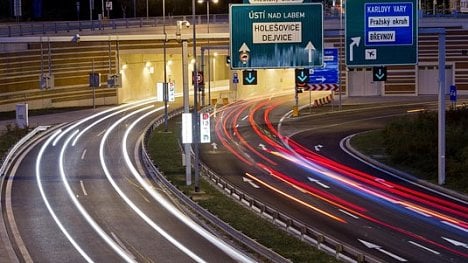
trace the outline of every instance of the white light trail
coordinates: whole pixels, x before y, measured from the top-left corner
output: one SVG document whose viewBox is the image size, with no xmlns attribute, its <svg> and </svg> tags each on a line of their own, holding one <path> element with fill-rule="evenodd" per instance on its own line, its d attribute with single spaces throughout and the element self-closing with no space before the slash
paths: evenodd
<svg viewBox="0 0 468 263">
<path fill-rule="evenodd" d="M 148 112 L 140 117 L 128 127 L 123 137 L 121 145 L 125 161 L 128 167 L 133 175 L 137 180 L 152 197 L 166 209 L 172 214 L 193 230 L 199 234 L 214 245 L 219 248 L 234 259 L 240 262 L 256 262 L 239 251 L 235 249 L 216 237 L 196 223 L 177 209 L 175 207 L 156 191 L 153 188 L 149 183 L 144 180 L 135 167 L 132 163 L 130 159 L 129 155 L 127 151 L 127 138 L 131 131 L 136 125 L 139 122 L 151 114 L 153 112 Z"/>
<path fill-rule="evenodd" d="M 101 141 L 99 152 L 101 164 L 107 179 L 111 184 L 114 189 L 133 211 L 137 214 L 149 225 L 161 235 L 165 238 L 171 243 L 190 257 L 197 262 L 207 262 L 201 258 L 187 248 L 182 244 L 175 239 L 168 233 L 159 226 L 153 221 L 140 209 L 133 203 L 130 199 L 120 188 L 114 180 L 111 175 L 105 162 L 104 150 L 104 146 L 107 139 L 113 130 L 121 123 L 128 118 L 139 113 L 144 110 L 148 109 L 144 108 L 133 112 L 123 117 L 110 126 L 104 135 Z M 162 107 L 154 110 L 146 114 L 152 114 L 157 111 L 158 111 L 164 108 Z"/>
<path fill-rule="evenodd" d="M 41 160 L 45 150 L 52 141 L 63 131 L 58 130 L 52 135 L 51 135 L 41 148 L 37 157 L 36 162 L 35 168 L 36 172 L 36 178 L 39 190 L 42 198 L 48 210 L 55 222 L 62 232 L 74 247 L 87 262 L 94 262 L 86 253 L 76 242 L 63 225 L 56 215 L 49 202 L 42 185 L 40 169 Z"/>
<path fill-rule="evenodd" d="M 110 237 L 107 234 L 94 220 L 88 213 L 84 207 L 80 203 L 73 192 L 67 180 L 64 167 L 64 158 L 65 150 L 73 137 L 78 133 L 78 129 L 66 139 L 61 149 L 59 159 L 59 168 L 62 181 L 69 196 L 73 203 L 80 213 L 100 237 L 120 256 L 127 262 L 136 262 L 133 257 L 134 256 L 129 255 Z"/>
</svg>

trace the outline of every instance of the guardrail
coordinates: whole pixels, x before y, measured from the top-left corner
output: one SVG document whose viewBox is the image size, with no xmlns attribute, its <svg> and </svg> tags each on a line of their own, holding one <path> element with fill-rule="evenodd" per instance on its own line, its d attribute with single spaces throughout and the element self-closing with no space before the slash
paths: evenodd
<svg viewBox="0 0 468 263">
<path fill-rule="evenodd" d="M 360 262 L 377 263 L 381 261 L 353 247 L 343 243 L 287 215 L 276 209 L 265 204 L 246 194 L 224 180 L 202 162 L 200 171 L 202 176 L 206 176 L 212 184 L 216 186 L 226 194 L 287 232 L 325 252 L 334 256 L 338 259 L 347 262 Z M 194 202 L 169 182 L 155 166 L 146 151 L 145 142 L 142 145 L 142 156 L 147 170 L 159 181 L 163 182 L 169 190 L 193 210 L 201 215 L 211 222 L 219 226 L 230 234 L 234 234 L 236 239 L 250 247 L 256 252 L 269 258 L 274 259 L 271 255 L 267 255 L 272 252 L 259 245 L 254 241 L 247 237 L 237 235 L 241 234 L 228 225 L 200 207 Z M 151 133 L 155 128 L 164 123 L 163 115 L 155 120 L 152 126 L 145 134 L 145 141 L 148 139 Z M 169 113 L 169 119 L 182 113 L 182 108 Z M 280 262 L 275 260 L 273 262 Z"/>
<path fill-rule="evenodd" d="M 280 263 L 289 261 L 273 251 L 263 246 L 247 236 L 233 228 L 209 212 L 205 210 L 178 189 L 170 182 L 162 174 L 155 166 L 153 162 L 146 152 L 146 144 L 147 140 L 154 129 L 164 123 L 164 116 L 159 116 L 152 125 L 150 125 L 145 134 L 141 149 L 141 156 L 145 167 L 152 177 L 154 179 L 160 182 L 187 207 L 193 212 L 194 212 L 212 224 L 216 226 L 237 241 L 248 247 L 256 253 L 266 258 L 272 262 L 276 262 Z M 168 114 L 169 119 L 182 113 L 184 109 L 177 109 Z"/>
<path fill-rule="evenodd" d="M 12 163 L 10 162 L 14 159 L 13 157 L 17 152 L 19 148 L 20 148 L 33 137 L 40 132 L 44 131 L 49 127 L 47 126 L 38 126 L 33 130 L 19 140 L 8 152 L 4 159 L 0 160 L 2 161 L 2 165 L 0 167 L 0 177 L 4 176 L 4 174 L 9 168 Z"/>
<path fill-rule="evenodd" d="M 0 24 L 0 37 L 10 37 L 25 36 L 38 35 L 55 34 L 67 32 L 80 32 L 86 30 L 92 31 L 107 30 L 119 30 L 133 28 L 144 28 L 162 26 L 164 21 L 163 17 L 154 17 L 144 18 L 139 18 L 116 19 L 94 20 L 68 21 L 40 22 L 25 22 L 4 24 Z M 167 26 L 175 26 L 177 20 L 189 20 L 191 23 L 191 16 L 168 16 L 165 18 Z M 228 15 L 220 15 L 214 14 L 209 16 L 209 21 L 214 24 L 219 23 L 228 23 L 229 20 Z M 205 23 L 207 20 L 207 15 L 197 15 L 196 18 L 197 24 Z"/>
</svg>

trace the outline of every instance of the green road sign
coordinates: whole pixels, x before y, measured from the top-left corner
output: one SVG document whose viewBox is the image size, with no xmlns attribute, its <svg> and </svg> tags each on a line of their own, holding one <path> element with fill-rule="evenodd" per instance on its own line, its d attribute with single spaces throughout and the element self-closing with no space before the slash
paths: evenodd
<svg viewBox="0 0 468 263">
<path fill-rule="evenodd" d="M 231 69 L 259 68 L 295 68 L 321 66 L 323 53 L 323 19 L 322 4 L 316 3 L 308 3 L 306 4 L 280 4 L 254 5 L 234 4 L 230 6 L 230 47 Z"/>
<path fill-rule="evenodd" d="M 404 0 L 400 1 L 390 0 L 357 0 L 346 2 L 346 29 L 345 33 L 346 65 L 350 67 L 356 66 L 409 65 L 417 63 L 418 30 L 417 4 L 416 0 Z"/>
</svg>

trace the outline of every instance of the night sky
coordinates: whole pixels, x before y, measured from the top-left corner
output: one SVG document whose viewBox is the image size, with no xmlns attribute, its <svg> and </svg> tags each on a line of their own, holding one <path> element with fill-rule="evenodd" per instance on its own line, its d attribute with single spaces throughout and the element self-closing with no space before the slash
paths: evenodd
<svg viewBox="0 0 468 263">
<path fill-rule="evenodd" d="M 41 20 L 68 20 L 89 19 L 89 6 L 90 0 L 16 0 L 22 4 L 22 21 Z M 163 0 L 114 0 L 112 1 L 113 9 L 110 14 L 110 18 L 121 18 L 125 16 L 128 18 L 134 17 L 134 4 L 135 4 L 137 17 L 146 17 L 146 2 L 148 1 L 149 11 L 149 16 L 162 16 L 162 10 Z M 166 15 L 188 15 L 192 13 L 192 0 L 165 0 L 166 10 Z M 14 0 L 0 0 L 0 20 L 10 20 L 14 18 L 13 12 Z M 210 13 L 215 14 L 227 14 L 229 3 L 242 3 L 242 0 L 221 0 L 216 4 L 210 3 Z M 97 14 L 101 12 L 101 8 L 102 4 L 101 0 L 92 0 L 94 3 L 93 20 L 97 18 Z M 206 14 L 206 4 L 197 4 L 196 8 L 197 14 Z M 79 8 L 76 6 L 79 2 Z"/>
</svg>

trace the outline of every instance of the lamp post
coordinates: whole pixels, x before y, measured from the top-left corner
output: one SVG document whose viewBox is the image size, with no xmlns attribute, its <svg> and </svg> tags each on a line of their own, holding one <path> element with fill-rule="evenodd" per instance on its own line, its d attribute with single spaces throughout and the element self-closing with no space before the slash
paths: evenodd
<svg viewBox="0 0 468 263">
<path fill-rule="evenodd" d="M 210 33 L 210 2 L 217 4 L 219 0 L 197 0 L 198 4 L 202 4 L 206 2 L 207 18 L 207 33 Z M 208 57 L 208 103 L 211 104 L 211 70 L 210 55 L 210 51 L 209 47 L 207 51 Z M 205 105 L 205 91 L 203 88 L 202 93 L 202 105 Z M 202 65 L 202 70 L 204 67 L 204 65 Z M 209 41 L 208 39 L 208 43 L 209 45 Z"/>
<path fill-rule="evenodd" d="M 200 175 L 199 158 L 199 132 L 200 134 L 199 128 L 198 103 L 198 79 L 199 78 L 195 77 L 194 86 L 194 111 L 193 109 L 194 117 L 193 115 L 194 121 L 194 155 L 195 159 L 194 164 L 195 192 L 200 192 L 200 184 L 199 180 Z M 197 60 L 196 49 L 196 7 L 195 0 L 192 0 L 192 13 L 193 35 L 193 57 L 195 60 L 193 67 L 194 76 L 197 76 L 198 72 L 197 71 L 197 65 L 196 58 Z"/>
<path fill-rule="evenodd" d="M 167 35 L 166 31 L 165 8 L 165 0 L 163 0 L 163 31 L 164 37 L 163 50 L 164 70 L 164 80 L 163 89 L 165 93 L 167 89 L 168 88 L 167 81 L 167 54 L 166 49 Z M 164 100 L 164 111 L 165 115 L 164 120 L 164 129 L 166 133 L 168 130 L 168 117 L 167 100 Z"/>
</svg>

